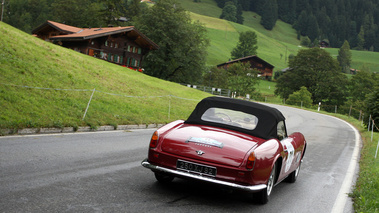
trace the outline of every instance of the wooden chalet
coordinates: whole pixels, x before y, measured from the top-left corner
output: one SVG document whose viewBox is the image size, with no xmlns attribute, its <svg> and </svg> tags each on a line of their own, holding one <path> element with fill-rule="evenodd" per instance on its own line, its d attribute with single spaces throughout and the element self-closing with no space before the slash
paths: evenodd
<svg viewBox="0 0 379 213">
<path fill-rule="evenodd" d="M 217 65 L 217 68 L 221 68 L 228 69 L 229 66 L 235 63 L 241 62 L 242 63 L 250 63 L 251 65 L 250 67 L 259 71 L 259 75 L 265 77 L 266 79 L 270 79 L 273 75 L 273 72 L 274 66 L 270 64 L 262 59 L 255 55 L 251 55 L 253 56 L 249 56 L 237 59 L 221 64 Z"/>
<path fill-rule="evenodd" d="M 87 28 L 79 28 L 51 21 L 47 21 L 32 31 L 35 36 L 44 40 L 51 42 L 97 58 L 136 69 L 141 69 L 142 62 L 145 55 L 151 50 L 155 50 L 159 48 L 157 44 L 156 44 L 132 26 L 126 27 Z"/>
<path fill-rule="evenodd" d="M 321 40 L 323 41 L 320 41 L 319 46 L 323 48 L 328 48 L 329 46 L 329 41 L 325 40 Z"/>
</svg>

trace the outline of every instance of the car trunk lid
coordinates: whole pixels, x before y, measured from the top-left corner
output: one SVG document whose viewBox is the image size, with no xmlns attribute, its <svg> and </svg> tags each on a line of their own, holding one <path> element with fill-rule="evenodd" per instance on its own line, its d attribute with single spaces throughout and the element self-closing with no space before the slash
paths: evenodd
<svg viewBox="0 0 379 213">
<path fill-rule="evenodd" d="M 184 124 L 184 125 L 165 135 L 163 143 L 161 147 L 164 152 L 166 152 L 177 155 L 184 157 L 182 158 L 197 160 L 225 165 L 235 167 L 239 167 L 246 157 L 248 153 L 258 142 L 255 137 L 229 130 L 212 127 L 188 125 Z"/>
</svg>

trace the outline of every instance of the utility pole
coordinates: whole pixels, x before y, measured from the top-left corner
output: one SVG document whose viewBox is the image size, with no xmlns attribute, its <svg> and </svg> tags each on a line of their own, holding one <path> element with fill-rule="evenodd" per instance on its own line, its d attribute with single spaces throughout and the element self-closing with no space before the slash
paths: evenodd
<svg viewBox="0 0 379 213">
<path fill-rule="evenodd" d="M 2 0 L 2 8 L 1 17 L 0 21 L 2 22 L 3 20 L 3 16 L 4 10 L 5 0 Z"/>
</svg>

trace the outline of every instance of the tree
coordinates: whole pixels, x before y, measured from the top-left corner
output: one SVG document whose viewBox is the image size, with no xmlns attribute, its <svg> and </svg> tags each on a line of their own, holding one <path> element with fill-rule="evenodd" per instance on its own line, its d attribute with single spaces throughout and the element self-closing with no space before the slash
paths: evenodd
<svg viewBox="0 0 379 213">
<path fill-rule="evenodd" d="M 300 43 L 302 46 L 310 47 L 311 45 L 311 41 L 309 37 L 307 36 L 303 37 L 302 36 Z"/>
<path fill-rule="evenodd" d="M 371 117 L 374 121 L 376 126 L 379 126 L 378 123 L 379 125 L 379 84 L 377 84 L 376 89 L 371 93 L 367 96 L 366 103 L 366 110 L 367 114 L 371 115 Z M 374 128 L 376 132 L 378 130 Z"/>
<path fill-rule="evenodd" d="M 275 25 L 278 18 L 278 5 L 276 1 L 277 0 L 267 0 L 263 8 L 261 18 L 260 24 L 266 29 L 268 30 L 272 30 Z"/>
<path fill-rule="evenodd" d="M 101 17 L 102 17 L 107 26 L 114 26 L 118 24 L 117 21 L 125 12 L 126 10 L 123 5 L 122 2 L 122 0 L 105 0 L 101 2 L 103 6 L 103 9 L 100 10 Z"/>
<path fill-rule="evenodd" d="M 236 59 L 257 54 L 257 48 L 258 50 L 257 41 L 257 36 L 255 32 L 251 31 L 247 31 L 245 32 L 241 32 L 239 36 L 239 41 L 237 45 L 232 51 L 231 53 L 232 59 Z"/>
<path fill-rule="evenodd" d="M 82 0 L 79 5 L 76 0 L 55 0 L 51 5 L 51 10 L 54 15 L 54 21 L 77 27 L 99 27 L 106 24 L 101 17 L 101 13 L 99 12 L 103 6 L 101 4 L 94 2 L 89 1 L 91 0 Z"/>
<path fill-rule="evenodd" d="M 359 101 L 363 101 L 366 99 L 366 95 L 370 93 L 375 89 L 375 85 L 379 80 L 379 79 L 376 74 L 372 73 L 369 72 L 363 69 L 361 69 L 357 74 L 352 77 L 348 85 L 350 96 L 353 102 Z"/>
<path fill-rule="evenodd" d="M 257 70 L 250 69 L 251 65 L 250 63 L 242 63 L 238 62 L 233 64 L 229 67 L 227 71 L 228 75 L 228 87 L 231 91 L 236 92 L 237 92 L 237 94 L 241 96 L 246 96 L 244 95 L 249 94 L 253 97 L 254 97 L 256 92 L 255 90 L 255 86 L 259 83 L 258 72 Z"/>
<path fill-rule="evenodd" d="M 144 60 L 143 66 L 146 74 L 167 80 L 183 83 L 198 83 L 202 79 L 201 77 L 206 69 L 205 64 L 207 49 L 209 42 L 205 27 L 198 22 L 194 22 L 190 17 L 189 13 L 179 6 L 175 0 L 167 0 L 165 1 L 159 1 L 154 5 L 146 9 L 136 21 L 135 26 L 140 31 L 159 46 L 159 50 L 150 51 Z"/>
<path fill-rule="evenodd" d="M 287 99 L 286 103 L 292 105 L 310 107 L 312 104 L 312 95 L 307 89 L 305 86 L 303 86 L 299 89 L 301 90 L 296 91 L 290 95 L 289 96 L 288 101 Z"/>
<path fill-rule="evenodd" d="M 345 73 L 349 74 L 350 72 L 350 66 L 351 62 L 352 54 L 350 50 L 350 46 L 347 40 L 345 40 L 343 44 L 339 50 L 338 53 L 337 59 L 342 69 L 342 72 Z"/>
<path fill-rule="evenodd" d="M 310 49 L 303 49 L 299 51 L 297 55 L 289 61 L 289 65 L 292 69 L 289 70 L 277 80 L 277 84 L 275 94 L 279 95 L 283 98 L 287 99 L 289 95 L 298 90 L 304 85 L 312 95 L 313 103 L 323 102 L 329 105 L 341 105 L 345 102 L 347 95 L 347 90 L 346 86 L 348 81 L 346 76 L 340 72 L 340 68 L 336 59 L 335 59 L 325 50 L 318 48 L 312 48 Z"/>
<path fill-rule="evenodd" d="M 359 50 L 363 50 L 365 42 L 364 37 L 364 31 L 363 26 L 361 26 L 360 31 L 358 35 L 357 41 L 357 45 L 356 49 Z"/>
<path fill-rule="evenodd" d="M 236 17 L 237 21 L 236 22 L 240 24 L 243 24 L 244 20 L 243 14 L 243 10 L 241 4 L 238 4 L 237 6 L 237 10 Z"/>
<path fill-rule="evenodd" d="M 222 14 L 220 16 L 221 19 L 223 19 L 234 22 L 237 22 L 237 8 L 233 2 L 231 1 L 227 2 L 226 1 L 224 8 L 223 6 Z"/>
<path fill-rule="evenodd" d="M 307 35 L 312 41 L 318 38 L 319 34 L 319 28 L 318 23 L 316 17 L 312 14 L 310 14 L 308 18 L 308 27 L 306 33 Z"/>
<path fill-rule="evenodd" d="M 218 69 L 218 68 L 214 66 L 209 71 L 204 73 L 203 80 L 203 85 L 220 88 L 228 88 L 228 82 L 224 79 L 228 79 L 228 74 L 227 70 L 223 69 Z"/>
</svg>

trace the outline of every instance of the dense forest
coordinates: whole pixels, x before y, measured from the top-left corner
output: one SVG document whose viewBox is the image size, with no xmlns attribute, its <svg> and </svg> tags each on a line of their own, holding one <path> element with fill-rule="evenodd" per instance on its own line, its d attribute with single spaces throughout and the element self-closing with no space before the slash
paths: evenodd
<svg viewBox="0 0 379 213">
<path fill-rule="evenodd" d="M 230 2 L 234 3 L 237 8 L 241 7 L 245 11 L 253 11 L 262 16 L 261 23 L 266 29 L 271 30 L 278 19 L 290 24 L 295 28 L 299 36 L 307 36 L 312 41 L 319 40 L 324 40 L 328 42 L 331 47 L 340 48 L 346 39 L 348 41 L 352 49 L 361 50 L 379 51 L 379 0 L 252 0 L 215 0 L 220 8 L 229 7 Z"/>
<path fill-rule="evenodd" d="M 144 4 L 140 4 L 141 0 L 56 0 L 6 0 L 4 7 L 4 16 L 2 21 L 28 33 L 43 23 L 47 20 L 50 20 L 78 27 L 96 27 L 117 26 L 130 25 L 131 19 L 139 14 L 143 7 L 148 7 Z"/>
</svg>

